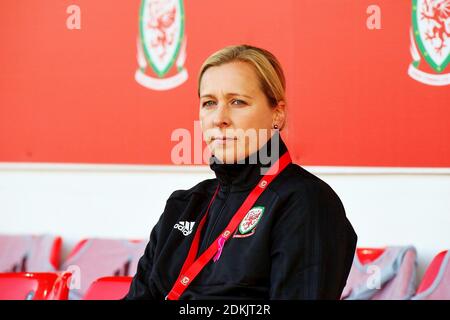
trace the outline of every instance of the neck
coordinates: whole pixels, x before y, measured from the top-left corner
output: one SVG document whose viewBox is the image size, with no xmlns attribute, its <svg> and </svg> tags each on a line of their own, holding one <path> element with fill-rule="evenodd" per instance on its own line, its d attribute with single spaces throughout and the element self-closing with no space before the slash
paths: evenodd
<svg viewBox="0 0 450 320">
<path fill-rule="evenodd" d="M 287 148 L 277 131 L 262 147 L 255 152 L 245 158 L 240 160 L 236 163 L 232 163 L 230 164 L 221 162 L 219 159 L 213 156 L 210 159 L 210 168 L 214 171 L 219 183 L 225 187 L 231 187 L 232 190 L 241 191 L 253 188 L 270 167 L 274 163 L 287 151 Z"/>
</svg>

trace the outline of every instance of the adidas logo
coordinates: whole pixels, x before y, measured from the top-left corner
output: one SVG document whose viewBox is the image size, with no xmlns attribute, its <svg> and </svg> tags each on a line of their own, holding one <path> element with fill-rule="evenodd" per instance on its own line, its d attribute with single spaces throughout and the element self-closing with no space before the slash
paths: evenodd
<svg viewBox="0 0 450 320">
<path fill-rule="evenodd" d="M 192 232 L 195 222 L 181 221 L 180 222 L 174 225 L 174 228 L 179 230 L 182 231 L 183 235 L 186 236 L 187 236 L 192 233 Z"/>
</svg>

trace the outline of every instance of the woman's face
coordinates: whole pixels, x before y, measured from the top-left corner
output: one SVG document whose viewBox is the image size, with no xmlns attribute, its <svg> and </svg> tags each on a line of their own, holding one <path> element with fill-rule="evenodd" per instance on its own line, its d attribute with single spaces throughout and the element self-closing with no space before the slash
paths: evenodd
<svg viewBox="0 0 450 320">
<path fill-rule="evenodd" d="M 280 102 L 276 108 L 270 106 L 267 98 L 261 89 L 256 73 L 252 66 L 247 63 L 238 61 L 208 68 L 202 76 L 200 87 L 200 107 L 199 116 L 205 141 L 214 156 L 224 163 L 234 163 L 257 151 L 273 134 L 272 127 L 275 123 L 281 128 L 284 114 L 284 103 Z"/>
</svg>

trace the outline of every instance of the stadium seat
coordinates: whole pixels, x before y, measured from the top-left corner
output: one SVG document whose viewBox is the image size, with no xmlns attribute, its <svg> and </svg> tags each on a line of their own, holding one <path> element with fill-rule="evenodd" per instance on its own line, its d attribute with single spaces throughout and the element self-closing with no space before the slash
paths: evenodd
<svg viewBox="0 0 450 320">
<path fill-rule="evenodd" d="M 383 254 L 386 249 L 387 248 L 357 248 L 357 255 L 360 262 L 364 265 L 374 262 L 377 258 Z"/>
<path fill-rule="evenodd" d="M 128 292 L 132 279 L 132 277 L 124 276 L 119 276 L 115 277 L 105 277 L 98 279 L 91 284 L 84 297 L 84 300 L 119 300 L 125 297 Z"/>
<path fill-rule="evenodd" d="M 417 266 L 417 254 L 415 248 L 411 246 L 389 246 L 382 248 L 357 248 L 353 262 L 347 282 L 342 294 L 341 299 L 357 300 L 383 300 L 392 299 L 397 300 L 410 299 L 415 291 L 415 278 Z"/>
<path fill-rule="evenodd" d="M 73 285 L 68 298 L 72 300 L 82 299 L 85 295 L 89 287 L 95 280 L 103 277 L 116 276 L 134 276 L 139 258 L 143 255 L 147 241 L 137 240 L 132 241 L 128 240 L 91 238 L 83 240 L 77 244 L 62 266 L 63 270 L 69 271 L 73 273 Z"/>
<path fill-rule="evenodd" d="M 54 272 L 59 269 L 60 255 L 62 241 L 61 237 L 57 237 L 49 235 L 0 235 L 0 272 Z"/>
<path fill-rule="evenodd" d="M 415 296 L 411 299 L 416 300 L 450 300 L 450 264 L 449 266 L 450 252 L 446 249 L 435 256 L 426 270 Z"/>
<path fill-rule="evenodd" d="M 68 285 L 71 275 L 70 273 L 27 273 L 15 272 L 13 273 L 0 273 L 0 300 L 67 300 L 69 291 Z"/>
</svg>

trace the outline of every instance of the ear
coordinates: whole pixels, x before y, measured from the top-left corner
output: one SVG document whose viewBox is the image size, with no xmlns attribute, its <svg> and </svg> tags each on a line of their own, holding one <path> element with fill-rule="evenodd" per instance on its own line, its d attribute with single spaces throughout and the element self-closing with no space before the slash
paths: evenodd
<svg viewBox="0 0 450 320">
<path fill-rule="evenodd" d="M 272 122 L 273 124 L 277 124 L 280 129 L 281 130 L 284 126 L 286 118 L 286 105 L 284 101 L 282 100 L 281 99 L 275 107 L 273 107 Z"/>
</svg>

